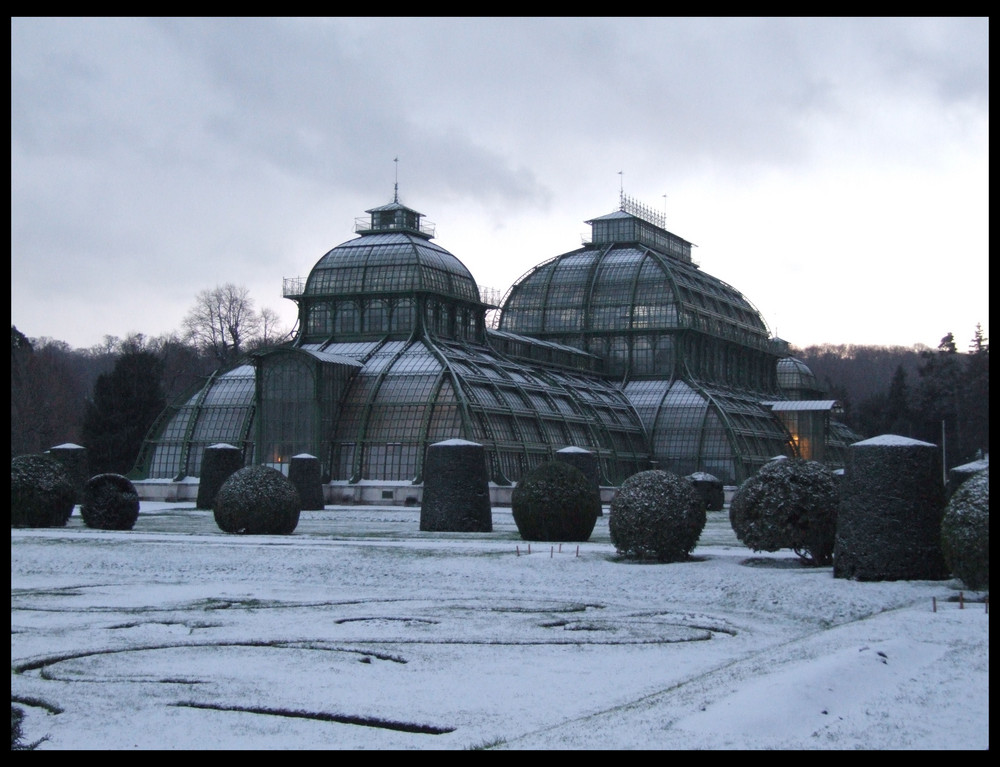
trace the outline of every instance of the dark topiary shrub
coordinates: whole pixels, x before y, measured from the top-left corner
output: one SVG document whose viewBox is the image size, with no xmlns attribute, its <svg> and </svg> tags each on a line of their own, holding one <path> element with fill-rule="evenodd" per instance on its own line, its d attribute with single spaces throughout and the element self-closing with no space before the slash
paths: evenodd
<svg viewBox="0 0 1000 767">
<path fill-rule="evenodd" d="M 838 506 L 838 496 L 832 473 L 820 462 L 796 458 L 770 462 L 738 487 L 730 504 L 730 519 L 733 530 L 742 543 L 755 551 L 775 551 L 791 547 L 806 564 L 819 566 L 832 564 L 835 543 Z"/>
<path fill-rule="evenodd" d="M 964 480 L 951 498 L 946 508 L 942 522 L 942 546 L 945 559 L 953 575 L 961 580 L 967 588 L 978 590 L 989 590 L 989 472 L 987 468 Z"/>
<path fill-rule="evenodd" d="M 942 551 L 941 526 L 945 504 L 941 449 L 936 445 L 896 435 L 887 434 L 854 443 L 849 447 L 843 480 L 840 484 L 840 505 L 838 513 L 833 573 L 835 578 L 847 578 L 862 581 L 920 580 L 943 580 L 951 576 Z"/>
<path fill-rule="evenodd" d="M 138 493 L 130 480 L 122 475 L 113 473 L 95 475 L 84 485 L 83 500 L 81 507 L 81 515 L 84 522 L 90 528 L 106 530 L 132 530 L 139 514 L 140 504 Z"/>
<path fill-rule="evenodd" d="M 483 445 L 466 440 L 452 439 L 430 445 L 426 450 L 424 468 L 425 479 L 421 507 L 420 530 L 435 532 L 492 532 L 492 516 L 489 492 L 487 464 Z"/>
<path fill-rule="evenodd" d="M 253 534 L 292 534 L 299 520 L 301 500 L 296 488 L 280 471 L 264 465 L 254 465 L 238 470 L 229 477 L 216 494 L 214 510 L 215 521 L 221 530 L 228 533 Z"/>
<path fill-rule="evenodd" d="M 88 453 L 84 447 L 71 443 L 65 443 L 49 449 L 46 454 L 60 463 L 68 473 L 70 480 L 76 490 L 76 503 L 81 505 L 83 498 L 83 488 L 90 476 Z"/>
<path fill-rule="evenodd" d="M 556 459 L 564 462 L 580 470 L 591 482 L 600 499 L 600 467 L 597 455 L 591 451 L 575 446 L 569 446 L 556 452 Z M 603 509 L 599 512 L 599 516 L 603 516 Z"/>
<path fill-rule="evenodd" d="M 244 467 L 244 461 L 242 451 L 235 446 L 224 443 L 208 446 L 204 451 L 201 465 L 196 508 L 201 509 L 213 509 L 215 496 L 226 480 L 235 472 Z"/>
<path fill-rule="evenodd" d="M 984 469 L 988 469 L 989 464 L 988 457 L 948 469 L 946 489 L 946 499 L 950 499 L 963 482 L 972 477 Z"/>
<path fill-rule="evenodd" d="M 706 510 L 703 502 L 688 479 L 660 470 L 651 470 L 632 475 L 622 484 L 610 505 L 609 530 L 612 542 L 620 553 L 628 557 L 669 562 L 684 561 L 695 546 L 706 522 Z"/>
<path fill-rule="evenodd" d="M 519 532 L 523 539 L 530 541 L 585 541 L 589 539 L 600 511 L 600 497 L 594 490 L 590 480 L 578 469 L 562 461 L 549 461 L 539 465 L 522 479 L 513 490 L 511 500 L 512 513 Z"/>
<path fill-rule="evenodd" d="M 289 463 L 288 478 L 299 492 L 302 510 L 323 510 L 325 506 L 319 459 L 312 455 L 303 453 L 292 457 Z"/>
<path fill-rule="evenodd" d="M 68 473 L 60 463 L 46 455 L 33 454 L 14 457 L 11 462 L 11 527 L 64 527 L 72 514 L 76 496 L 76 490 Z"/>
<path fill-rule="evenodd" d="M 707 511 L 720 511 L 724 508 L 725 500 L 724 486 L 721 480 L 711 474 L 704 472 L 695 472 L 686 477 L 692 484 L 696 493 L 702 501 Z"/>
</svg>

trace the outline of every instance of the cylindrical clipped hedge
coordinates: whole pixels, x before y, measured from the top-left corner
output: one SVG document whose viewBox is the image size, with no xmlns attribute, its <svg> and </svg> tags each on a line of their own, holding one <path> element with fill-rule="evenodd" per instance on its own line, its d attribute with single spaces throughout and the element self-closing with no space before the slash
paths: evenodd
<svg viewBox="0 0 1000 767">
<path fill-rule="evenodd" d="M 66 470 L 76 491 L 76 503 L 81 505 L 83 498 L 83 489 L 90 476 L 88 452 L 84 447 L 71 443 L 66 443 L 50 448 L 46 454 L 61 463 Z"/>
<path fill-rule="evenodd" d="M 85 524 L 90 528 L 106 530 L 132 530 L 139 515 L 140 501 L 137 491 L 131 481 L 123 475 L 112 473 L 103 473 L 95 476 L 88 480 L 84 487 L 83 501 L 81 505 L 81 516 Z"/>
<path fill-rule="evenodd" d="M 834 577 L 863 581 L 908 580 L 938 580 L 948 578 L 950 571 L 944 559 L 941 543 L 941 524 L 945 505 L 941 452 L 937 445 L 894 435 L 881 435 L 849 446 L 844 478 L 840 486 L 841 501 L 838 516 L 833 571 Z"/>
<path fill-rule="evenodd" d="M 216 494 L 214 509 L 215 521 L 221 530 L 228 533 L 251 534 L 291 534 L 296 527 L 299 519 L 301 500 L 294 484 L 278 470 L 262 465 L 253 465 L 238 470 L 229 477 Z"/>
<path fill-rule="evenodd" d="M 542 463 L 523 477 L 513 490 L 511 498 L 511 509 L 515 523 L 522 538 L 529 541 L 580 542 L 589 540 L 600 511 L 600 497 L 595 494 L 591 481 L 578 469 L 562 461 L 555 460 Z"/>
<path fill-rule="evenodd" d="M 481 444 L 459 439 L 450 439 L 430 445 L 426 451 L 424 465 L 424 480 L 419 529 L 423 531 L 450 532 L 492 532 L 492 518 L 485 451 Z"/>
<path fill-rule="evenodd" d="M 627 557 L 642 559 L 654 559 L 661 562 L 677 562 L 686 560 L 696 544 L 706 523 L 706 508 L 689 480 L 662 470 L 649 470 L 632 475 L 623 482 L 610 505 L 609 530 L 612 542 L 618 552 Z"/>
<path fill-rule="evenodd" d="M 214 500 L 217 493 L 228 478 L 234 473 L 243 467 L 244 463 L 242 451 L 235 446 L 224 443 L 218 443 L 205 448 L 202 460 L 196 504 L 196 509 L 214 509 Z"/>
<path fill-rule="evenodd" d="M 813 565 L 831 564 L 835 545 L 838 508 L 838 493 L 832 474 L 823 464 L 810 460 L 795 458 L 772 461 L 764 465 L 758 473 L 746 479 L 737 489 L 730 504 L 730 523 L 739 540 L 754 551 L 775 551 L 785 548 L 793 549 L 804 562 Z"/>
<path fill-rule="evenodd" d="M 575 446 L 569 446 L 556 451 L 556 459 L 569 464 L 580 470 L 590 480 L 600 502 L 600 468 L 597 455 L 591 451 Z M 599 512 L 599 516 L 603 516 L 603 508 Z"/>
<path fill-rule="evenodd" d="M 319 458 L 304 453 L 293 456 L 289 463 L 288 479 L 294 484 L 299 493 L 302 506 L 302 510 L 323 510 L 325 506 Z"/>
<path fill-rule="evenodd" d="M 989 590 L 989 468 L 981 470 L 963 482 L 951 498 L 946 508 L 942 522 L 942 546 L 945 559 L 953 575 L 961 580 L 967 588 L 978 590 Z"/>
<path fill-rule="evenodd" d="M 711 474 L 704 472 L 696 472 L 687 476 L 699 497 L 704 504 L 707 511 L 720 511 L 724 508 L 725 500 L 724 486 L 721 480 Z"/>
<path fill-rule="evenodd" d="M 47 455 L 31 454 L 14 457 L 11 462 L 11 527 L 64 527 L 71 516 L 76 500 L 76 490 L 68 473 L 61 463 Z"/>
</svg>

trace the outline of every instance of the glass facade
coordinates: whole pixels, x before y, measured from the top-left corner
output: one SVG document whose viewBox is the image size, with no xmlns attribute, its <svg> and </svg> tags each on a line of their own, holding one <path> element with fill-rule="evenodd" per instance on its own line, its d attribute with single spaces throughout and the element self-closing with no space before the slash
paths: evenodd
<svg viewBox="0 0 1000 767">
<path fill-rule="evenodd" d="M 359 236 L 332 249 L 317 262 L 307 279 L 285 279 L 285 294 L 299 304 L 299 336 L 289 345 L 254 355 L 249 362 L 214 377 L 199 391 L 165 413 L 151 432 L 136 472 L 147 477 L 198 476 L 203 447 L 218 442 L 237 444 L 249 461 L 282 465 L 300 451 L 319 457 L 326 479 L 354 482 L 369 480 L 422 483 L 424 454 L 429 444 L 456 437 L 484 445 L 491 481 L 508 485 L 564 447 L 577 446 L 596 453 L 603 485 L 617 485 L 633 473 L 655 466 L 681 474 L 705 471 L 732 485 L 740 482 L 777 454 L 796 454 L 791 434 L 768 404 L 807 392 L 803 370 L 789 366 L 756 309 L 734 288 L 704 272 L 691 260 L 691 243 L 667 231 L 655 214 L 623 197 L 622 210 L 591 220 L 593 240 L 579 249 L 541 263 L 513 285 L 497 308 L 483 303 L 472 275 L 457 258 L 430 241 L 434 229 L 398 200 L 371 211 L 356 227 Z M 848 444 L 851 435 L 827 428 L 832 439 Z"/>
</svg>

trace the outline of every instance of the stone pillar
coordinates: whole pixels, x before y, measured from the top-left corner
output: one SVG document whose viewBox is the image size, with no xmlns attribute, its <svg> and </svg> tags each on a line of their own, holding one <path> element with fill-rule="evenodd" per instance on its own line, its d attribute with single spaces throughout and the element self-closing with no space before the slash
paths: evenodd
<svg viewBox="0 0 1000 767">
<path fill-rule="evenodd" d="M 288 478 L 297 487 L 302 503 L 301 510 L 323 510 L 325 506 L 323 492 L 319 459 L 312 455 L 303 453 L 292 457 L 289 466 Z"/>
<path fill-rule="evenodd" d="M 492 532 L 492 518 L 485 451 L 481 444 L 458 439 L 452 439 L 430 445 L 426 451 L 423 471 L 424 481 L 420 521 L 420 531 L 453 532 Z"/>
<path fill-rule="evenodd" d="M 596 454 L 586 449 L 575 446 L 569 446 L 556 451 L 556 460 L 566 463 L 580 470 L 590 481 L 600 500 L 600 475 L 599 464 Z M 597 515 L 603 516 L 602 508 Z"/>
<path fill-rule="evenodd" d="M 243 456 L 241 450 L 235 446 L 223 442 L 210 446 L 205 449 L 202 461 L 196 505 L 197 509 L 213 509 L 216 494 L 227 479 L 235 472 L 243 467 Z"/>
<path fill-rule="evenodd" d="M 947 579 L 949 575 L 941 544 L 941 526 L 945 505 L 941 451 L 936 445 L 894 435 L 882 435 L 850 445 L 843 479 L 840 483 L 841 500 L 838 514 L 833 572 L 834 577 L 870 581 Z"/>
</svg>

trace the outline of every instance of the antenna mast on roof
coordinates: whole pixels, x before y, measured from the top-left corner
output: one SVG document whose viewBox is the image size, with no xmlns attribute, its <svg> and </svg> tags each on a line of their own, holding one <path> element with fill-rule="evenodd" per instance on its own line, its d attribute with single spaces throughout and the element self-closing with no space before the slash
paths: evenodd
<svg viewBox="0 0 1000 767">
<path fill-rule="evenodd" d="M 394 203 L 399 203 L 398 196 L 398 156 L 394 157 L 395 171 L 394 197 Z"/>
</svg>

